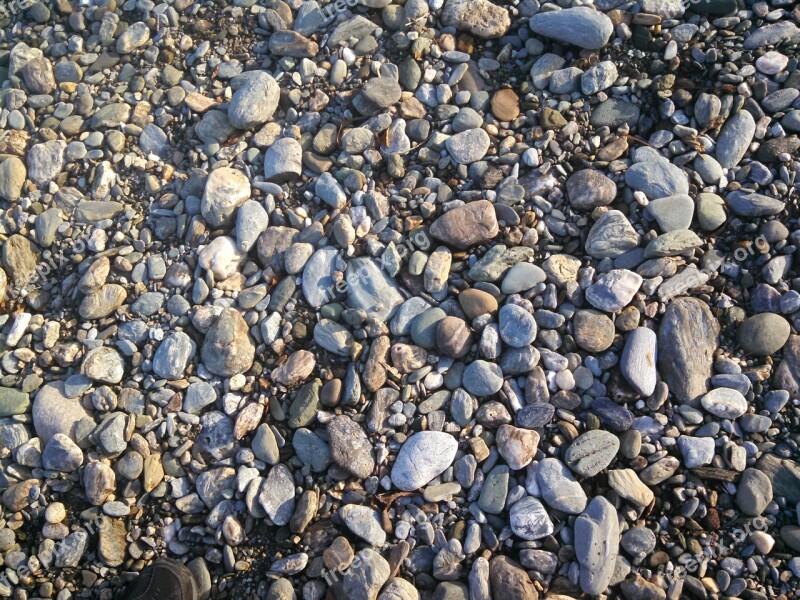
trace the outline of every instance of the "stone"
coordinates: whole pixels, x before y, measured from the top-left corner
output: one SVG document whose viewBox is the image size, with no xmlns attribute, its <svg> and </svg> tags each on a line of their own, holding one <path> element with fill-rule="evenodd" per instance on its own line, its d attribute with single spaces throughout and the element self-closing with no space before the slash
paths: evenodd
<svg viewBox="0 0 800 600">
<path fill-rule="evenodd" d="M 611 503 L 602 496 L 595 496 L 584 511 L 575 521 L 575 539 L 583 541 L 574 548 L 579 565 L 579 581 L 582 591 L 593 596 L 604 593 L 610 585 L 615 569 L 618 552 L 620 536 L 617 512 Z"/>
<path fill-rule="evenodd" d="M 332 419 L 327 425 L 327 429 L 330 440 L 331 455 L 335 463 L 359 478 L 364 479 L 370 476 L 375 468 L 375 464 L 372 454 L 372 446 L 367 436 L 361 427 L 347 416 L 341 415 Z"/>
<path fill-rule="evenodd" d="M 620 445 L 619 438 L 610 432 L 599 430 L 591 430 L 582 434 L 571 443 L 564 454 L 564 460 L 571 470 L 584 477 L 592 477 L 607 467 L 615 458 L 619 450 Z"/>
<path fill-rule="evenodd" d="M 280 183 L 295 179 L 301 175 L 302 171 L 302 148 L 299 142 L 292 138 L 281 138 L 273 143 L 266 151 L 264 161 L 264 180 Z"/>
<path fill-rule="evenodd" d="M 22 193 L 22 189 L 26 179 L 27 171 L 24 163 L 17 157 L 11 156 L 0 162 L 0 198 L 9 202 L 14 202 L 19 199 Z"/>
<path fill-rule="evenodd" d="M 736 498 L 736 504 L 743 513 L 749 516 L 754 517 L 761 515 L 773 498 L 773 488 L 771 479 L 767 474 L 755 468 L 747 468 L 743 472 L 737 485 Z"/>
<path fill-rule="evenodd" d="M 652 395 L 655 389 L 658 374 L 656 369 L 657 353 L 657 334 L 649 328 L 639 327 L 629 333 L 621 356 L 620 367 L 622 374 L 634 390 L 641 395 L 646 397 Z"/>
<path fill-rule="evenodd" d="M 238 207 L 250 198 L 251 192 L 250 184 L 246 175 L 240 171 L 229 167 L 222 167 L 212 171 L 207 180 L 201 206 L 202 215 L 210 227 L 215 228 L 228 227 L 233 221 L 235 212 Z"/>
<path fill-rule="evenodd" d="M 453 436 L 442 432 L 432 431 L 422 431 L 413 435 L 406 440 L 399 452 L 391 471 L 391 477 L 393 485 L 403 491 L 416 491 L 439 475 L 452 464 L 458 447 L 458 443 Z"/>
<path fill-rule="evenodd" d="M 447 26 L 452 26 L 461 31 L 465 31 L 483 39 L 496 39 L 505 34 L 510 27 L 511 23 L 508 12 L 505 8 L 498 6 L 487 0 L 446 0 L 441 16 L 442 23 Z"/>
<path fill-rule="evenodd" d="M 568 514 L 580 514 L 585 509 L 588 499 L 586 494 L 564 463 L 555 458 L 545 458 L 528 473 L 532 472 L 536 480 L 539 491 L 543 500 L 550 506 L 555 509 Z"/>
<path fill-rule="evenodd" d="M 741 416 L 747 412 L 748 404 L 746 398 L 738 390 L 727 388 L 717 388 L 710 391 L 701 398 L 701 404 L 708 412 L 719 418 L 726 419 L 735 419 Z"/>
<path fill-rule="evenodd" d="M 275 525 L 280 526 L 287 525 L 295 509 L 295 498 L 294 479 L 288 468 L 282 464 L 273 466 L 263 483 L 259 497 L 259 502 Z"/>
<path fill-rule="evenodd" d="M 347 569 L 342 578 L 342 588 L 344 595 L 352 600 L 376 600 L 381 589 L 390 576 L 390 565 L 378 552 L 370 548 L 365 548 L 357 553 L 351 566 Z"/>
<path fill-rule="evenodd" d="M 210 372 L 223 377 L 227 377 L 246 372 L 252 366 L 255 354 L 255 348 L 250 339 L 247 325 L 238 310 L 227 308 L 222 310 L 219 316 L 210 327 L 204 339 L 201 351 L 202 362 Z"/>
<path fill-rule="evenodd" d="M 485 156 L 489 148 L 491 142 L 489 136 L 483 129 L 477 128 L 473 128 L 458 133 L 447 139 L 446 144 L 448 150 L 453 160 L 459 164 L 470 164 L 480 160 Z"/>
<path fill-rule="evenodd" d="M 441 216 L 431 225 L 430 232 L 432 236 L 453 247 L 461 249 L 466 249 L 489 242 L 498 234 L 499 228 L 494 208 L 490 202 L 483 200 L 478 200 L 453 209 Z"/>
<path fill-rule="evenodd" d="M 77 433 L 83 422 L 95 423 L 77 398 L 70 398 L 66 396 L 63 381 L 54 381 L 43 386 L 37 393 L 33 403 L 32 414 L 34 429 L 44 445 L 57 433 L 69 436 L 73 441 L 77 441 Z"/>
<path fill-rule="evenodd" d="M 498 452 L 503 458 L 510 469 L 515 470 L 521 469 L 528 465 L 533 459 L 538 448 L 539 436 L 536 431 L 519 428 L 507 424 L 503 424 L 497 429 L 496 440 Z"/>
<path fill-rule="evenodd" d="M 573 8 L 538 13 L 531 18 L 529 22 L 532 31 L 539 35 L 565 43 L 574 45 L 591 50 L 599 50 L 607 44 L 613 32 L 613 25 L 611 21 L 604 13 L 589 7 L 580 6 Z"/>
<path fill-rule="evenodd" d="M 514 534 L 523 539 L 531 541 L 543 538 L 549 535 L 554 531 L 554 527 L 546 510 L 539 500 L 532 497 L 526 497 L 512 505 L 509 515 L 509 523 Z"/>
<path fill-rule="evenodd" d="M 625 181 L 628 186 L 635 190 L 643 192 L 649 199 L 654 200 L 676 195 L 687 195 L 689 191 L 688 179 L 684 171 L 665 159 L 646 160 L 630 166 L 625 173 Z"/>
<path fill-rule="evenodd" d="M 476 360 L 468 365 L 464 371 L 462 380 L 464 388 L 470 393 L 476 396 L 481 397 L 490 396 L 496 393 L 501 389 L 503 382 L 503 375 L 502 371 L 498 365 L 482 360 Z"/>
<path fill-rule="evenodd" d="M 621 310 L 630 303 L 642 284 L 643 278 L 636 273 L 625 269 L 614 269 L 599 277 L 597 281 L 586 290 L 586 298 L 591 305 L 600 310 L 607 312 L 616 312 Z"/>
<path fill-rule="evenodd" d="M 755 315 L 747 318 L 739 326 L 737 332 L 737 341 L 744 352 L 756 356 L 769 356 L 779 352 L 788 340 L 791 333 L 791 328 L 788 321 L 775 313 L 768 312 Z"/>
<path fill-rule="evenodd" d="M 653 493 L 639 478 L 635 471 L 631 469 L 618 469 L 608 471 L 608 480 L 611 487 L 620 497 L 632 503 L 641 508 L 649 507 L 653 502 L 655 497 Z"/>
<path fill-rule="evenodd" d="M 588 169 L 583 169 L 572 174 L 567 180 L 566 189 L 570 204 L 574 209 L 582 211 L 590 211 L 598 207 L 607 206 L 616 200 L 617 189 L 615 182 L 599 171 Z"/>
<path fill-rule="evenodd" d="M 589 231 L 585 244 L 586 252 L 593 257 L 598 259 L 607 258 L 615 258 L 637 247 L 639 243 L 639 236 L 622 212 L 615 210 L 609 210 L 598 219 Z"/>
<path fill-rule="evenodd" d="M 373 260 L 368 257 L 359 257 L 348 261 L 346 270 L 347 292 L 347 304 L 353 308 L 363 309 L 369 316 L 384 322 L 390 320 L 396 309 L 404 300 L 395 281 Z"/>
<path fill-rule="evenodd" d="M 715 451 L 714 438 L 705 438 L 691 437 L 687 435 L 681 435 L 677 441 L 678 447 L 683 457 L 683 463 L 685 467 L 690 469 L 710 464 L 713 459 Z"/>
<path fill-rule="evenodd" d="M 386 534 L 383 530 L 381 522 L 380 514 L 375 510 L 366 506 L 349 504 L 342 506 L 339 510 L 339 514 L 348 529 L 356 535 L 369 543 L 373 546 L 379 548 L 385 544 L 386 540 Z"/>
<path fill-rule="evenodd" d="M 539 596 L 535 586 L 526 572 L 516 562 L 505 556 L 500 555 L 493 557 L 489 564 L 489 576 L 492 598 L 505 598 L 509 600 L 538 600 Z"/>
<path fill-rule="evenodd" d="M 234 93 L 228 109 L 228 118 L 232 126 L 238 129 L 250 130 L 269 121 L 277 109 L 280 98 L 280 88 L 277 82 L 268 74 L 262 71 L 256 71 L 242 83 L 242 84 Z"/>
<path fill-rule="evenodd" d="M 725 122 L 720 131 L 716 146 L 716 159 L 723 168 L 731 168 L 739 164 L 747 151 L 753 139 L 756 129 L 756 124 L 752 115 L 746 110 L 739 110 Z"/>
<path fill-rule="evenodd" d="M 700 397 L 708 391 L 708 381 L 711 376 L 713 354 L 717 347 L 720 329 L 719 324 L 705 303 L 695 298 L 678 298 L 670 302 L 661 321 L 657 339 L 658 353 L 657 361 L 660 375 L 679 402 L 696 404 Z"/>
<path fill-rule="evenodd" d="M 656 221 L 663 232 L 688 229 L 691 224 L 694 212 L 694 202 L 690 196 L 686 195 L 674 195 L 655 200 L 649 203 L 647 207 L 647 214 Z"/>
<path fill-rule="evenodd" d="M 175 332 L 168 336 L 159 346 L 153 358 L 153 371 L 158 377 L 172 381 L 180 379 L 185 376 L 186 369 L 196 352 L 196 344 L 185 332 Z"/>
</svg>

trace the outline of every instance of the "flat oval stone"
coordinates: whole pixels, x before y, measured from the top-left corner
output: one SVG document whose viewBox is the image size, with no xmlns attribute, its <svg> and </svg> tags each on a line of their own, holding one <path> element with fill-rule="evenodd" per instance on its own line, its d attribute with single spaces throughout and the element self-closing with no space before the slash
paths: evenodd
<svg viewBox="0 0 800 600">
<path fill-rule="evenodd" d="M 729 388 L 717 388 L 712 390 L 701 398 L 701 404 L 710 413 L 720 418 L 729 419 L 734 419 L 739 417 L 747 412 L 748 404 L 746 399 L 739 391 Z"/>
<path fill-rule="evenodd" d="M 434 431 L 422 431 L 408 438 L 401 448 L 391 471 L 391 478 L 394 485 L 399 489 L 405 491 L 415 491 L 427 484 L 451 465 L 458 449 L 458 441 L 451 435 L 446 433 Z"/>
<path fill-rule="evenodd" d="M 590 430 L 579 436 L 567 449 L 564 455 L 565 462 L 574 472 L 585 477 L 592 477 L 607 467 L 615 458 L 620 446 L 619 439 L 612 433 L 601 430 Z"/>
</svg>

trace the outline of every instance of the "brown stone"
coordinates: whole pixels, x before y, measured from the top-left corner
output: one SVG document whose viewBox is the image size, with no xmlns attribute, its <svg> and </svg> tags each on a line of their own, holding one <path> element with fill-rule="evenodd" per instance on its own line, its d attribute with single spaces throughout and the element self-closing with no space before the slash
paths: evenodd
<svg viewBox="0 0 800 600">
<path fill-rule="evenodd" d="M 505 600 L 538 600 L 538 593 L 528 574 L 515 562 L 504 556 L 497 556 L 489 562 L 491 594 L 493 598 Z"/>
<path fill-rule="evenodd" d="M 465 321 L 457 317 L 448 316 L 438 322 L 437 329 L 437 345 L 440 351 L 445 355 L 454 358 L 461 358 L 469 352 L 472 342 L 472 335 Z"/>
<path fill-rule="evenodd" d="M 520 115 L 519 99 L 516 93 L 510 88 L 498 90 L 491 99 L 491 108 L 492 112 L 497 119 L 502 122 L 511 121 Z"/>
<path fill-rule="evenodd" d="M 430 227 L 430 232 L 432 236 L 456 248 L 467 249 L 473 246 L 489 242 L 500 232 L 494 208 L 488 200 L 478 200 L 453 209 L 437 219 Z"/>
<path fill-rule="evenodd" d="M 469 319 L 474 319 L 479 316 L 489 313 L 492 313 L 498 310 L 498 303 L 495 297 L 487 292 L 476 289 L 467 289 L 459 294 L 458 299 L 462 309 Z"/>
</svg>

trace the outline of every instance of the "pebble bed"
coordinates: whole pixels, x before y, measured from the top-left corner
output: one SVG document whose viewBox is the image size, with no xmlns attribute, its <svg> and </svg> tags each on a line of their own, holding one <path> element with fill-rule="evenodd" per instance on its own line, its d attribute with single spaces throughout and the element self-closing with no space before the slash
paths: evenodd
<svg viewBox="0 0 800 600">
<path fill-rule="evenodd" d="M 800 595 L 800 6 L 794 0 L 266 0 L 29 0 L 8 3 L 0 17 L 0 597 L 18 600 L 115 597 L 147 564 L 164 555 L 187 563 L 200 599 L 337 600 L 561 600 L 569 598 L 790 600 Z"/>
</svg>

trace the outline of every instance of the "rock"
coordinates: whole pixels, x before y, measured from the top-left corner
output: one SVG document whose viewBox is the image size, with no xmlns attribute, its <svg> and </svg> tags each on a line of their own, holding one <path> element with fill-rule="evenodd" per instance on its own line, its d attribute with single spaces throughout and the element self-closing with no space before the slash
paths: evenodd
<svg viewBox="0 0 800 600">
<path fill-rule="evenodd" d="M 498 120 L 505 122 L 515 120 L 520 113 L 519 104 L 519 98 L 512 88 L 504 88 L 496 92 L 493 96 L 491 102 L 492 112 Z"/>
<path fill-rule="evenodd" d="M 609 484 L 616 493 L 622 498 L 632 503 L 641 508 L 649 507 L 654 502 L 654 494 L 639 478 L 635 471 L 631 469 L 609 470 L 608 476 Z"/>
<path fill-rule="evenodd" d="M 452 135 L 446 142 L 447 149 L 454 162 L 458 164 L 470 164 L 480 160 L 485 156 L 490 146 L 491 141 L 488 134 L 482 129 L 476 128 Z"/>
<path fill-rule="evenodd" d="M 744 514 L 753 517 L 761 515 L 773 498 L 773 489 L 772 482 L 769 476 L 760 470 L 753 468 L 746 468 L 742 474 L 737 486 L 736 499 L 736 504 Z"/>
<path fill-rule="evenodd" d="M 510 27 L 511 23 L 507 10 L 492 3 L 487 0 L 446 0 L 441 16 L 442 23 L 447 26 L 452 26 L 461 31 L 465 31 L 483 39 L 495 39 L 504 35 Z"/>
<path fill-rule="evenodd" d="M 606 312 L 616 312 L 621 310 L 629 304 L 640 287 L 643 280 L 637 273 L 624 269 L 615 269 L 602 276 L 586 290 L 586 298 L 593 307 Z"/>
<path fill-rule="evenodd" d="M 588 254 L 595 258 L 615 258 L 637 247 L 639 243 L 639 235 L 621 211 L 609 210 L 602 215 L 591 228 L 586 239 L 585 247 Z"/>
<path fill-rule="evenodd" d="M 481 397 L 490 396 L 496 393 L 501 389 L 503 382 L 503 375 L 502 371 L 498 365 L 482 360 L 476 360 L 468 365 L 464 372 L 462 381 L 465 389 L 473 395 Z"/>
<path fill-rule="evenodd" d="M 685 230 L 689 228 L 691 224 L 694 212 L 694 202 L 690 196 L 686 195 L 675 195 L 655 200 L 649 203 L 647 207 L 647 214 L 656 221 L 663 232 L 669 232 L 679 230 Z"/>
<path fill-rule="evenodd" d="M 229 106 L 228 115 L 231 125 L 237 129 L 250 130 L 269 121 L 277 109 L 280 98 L 280 88 L 277 82 L 266 72 L 256 71 L 244 81 L 242 85 L 234 93 Z"/>
<path fill-rule="evenodd" d="M 12 388 L 0 387 L 0 418 L 23 414 L 29 411 L 31 404 L 29 394 Z"/>
<path fill-rule="evenodd" d="M 556 458 L 545 458 L 532 470 L 537 482 L 538 488 L 544 501 L 550 506 L 555 509 L 568 514 L 580 514 L 585 508 L 588 501 L 586 494 L 581 486 L 563 463 Z"/>
<path fill-rule="evenodd" d="M 302 288 L 305 298 L 312 307 L 317 308 L 333 300 L 338 290 L 334 284 L 333 275 L 338 252 L 334 247 L 326 246 L 316 251 L 307 262 L 303 272 Z"/>
<path fill-rule="evenodd" d="M 397 308 L 404 300 L 395 281 L 369 257 L 359 257 L 348 261 L 346 272 L 347 290 L 347 304 L 353 308 L 363 309 L 368 315 L 382 322 L 389 321 Z"/>
<path fill-rule="evenodd" d="M 730 209 L 738 215 L 746 217 L 756 217 L 777 215 L 783 211 L 785 207 L 785 203 L 775 198 L 766 195 L 737 190 L 726 195 L 725 202 Z"/>
<path fill-rule="evenodd" d="M 576 473 L 585 477 L 592 477 L 607 467 L 615 458 L 619 450 L 620 445 L 619 438 L 610 432 L 599 430 L 591 430 L 582 434 L 571 443 L 564 455 L 564 462 Z"/>
<path fill-rule="evenodd" d="M 715 450 L 714 438 L 699 438 L 682 435 L 677 439 L 678 447 L 682 454 L 685 467 L 690 469 L 709 464 L 713 461 Z"/>
<path fill-rule="evenodd" d="M 791 333 L 791 328 L 786 319 L 774 313 L 761 313 L 747 318 L 737 329 L 737 341 L 745 353 L 757 356 L 768 356 L 777 353 L 787 342 Z"/>
<path fill-rule="evenodd" d="M 347 527 L 352 532 L 375 547 L 379 548 L 385 544 L 386 540 L 386 534 L 382 528 L 380 514 L 375 510 L 366 506 L 349 504 L 339 508 L 339 514 Z"/>
<path fill-rule="evenodd" d="M 588 7 L 581 6 L 557 11 L 540 12 L 532 17 L 529 22 L 532 31 L 539 35 L 569 44 L 592 50 L 599 50 L 607 44 L 613 32 L 613 25 L 610 19 L 603 13 Z"/>
<path fill-rule="evenodd" d="M 292 138 L 281 138 L 271 145 L 267 150 L 264 161 L 264 180 L 280 183 L 294 179 L 300 176 L 302 172 L 302 148 L 299 142 Z"/>
<path fill-rule="evenodd" d="M 375 463 L 372 454 L 372 445 L 360 425 L 354 422 L 348 416 L 340 415 L 332 419 L 328 424 L 327 428 L 330 439 L 331 454 L 335 463 L 359 478 L 364 479 L 370 476 L 375 467 Z"/>
<path fill-rule="evenodd" d="M 32 415 L 33 423 L 36 434 L 45 445 L 55 434 L 59 433 L 69 436 L 73 441 L 77 441 L 77 432 L 83 422 L 88 422 L 93 426 L 94 422 L 77 398 L 68 398 L 65 393 L 63 381 L 54 381 L 43 386 L 38 392 L 33 402 Z"/>
<path fill-rule="evenodd" d="M 62 433 L 55 433 L 47 443 L 42 454 L 42 463 L 44 468 L 48 470 L 70 473 L 77 470 L 83 463 L 84 458 L 82 450 L 66 435 Z"/>
<path fill-rule="evenodd" d="M 748 404 L 746 398 L 738 390 L 727 388 L 716 388 L 704 395 L 701 399 L 702 406 L 709 412 L 719 418 L 724 419 L 735 419 L 741 416 L 747 412 Z"/>
<path fill-rule="evenodd" d="M 57 177 L 63 167 L 64 157 L 67 145 L 63 140 L 52 140 L 45 142 L 33 145 L 27 153 L 27 175 L 30 180 L 34 182 L 37 186 L 44 187 Z"/>
<path fill-rule="evenodd" d="M 746 110 L 739 110 L 725 122 L 720 131 L 716 146 L 716 159 L 723 168 L 731 168 L 739 164 L 747 151 L 753 139 L 756 129 L 756 124 L 752 115 Z"/>
<path fill-rule="evenodd" d="M 0 162 L 0 198 L 9 202 L 14 202 L 20 198 L 27 173 L 25 165 L 18 157 L 11 156 Z"/>
<path fill-rule="evenodd" d="M 201 206 L 202 215 L 210 227 L 215 228 L 228 227 L 233 221 L 235 212 L 238 207 L 250 198 L 251 192 L 250 184 L 247 177 L 240 171 L 227 167 L 223 167 L 213 170 L 207 180 Z"/>
<path fill-rule="evenodd" d="M 638 105 L 615 98 L 609 98 L 599 104 L 593 109 L 590 122 L 594 127 L 601 127 L 605 126 L 615 128 L 625 124 L 632 128 L 636 127 L 640 117 L 641 111 Z"/>
<path fill-rule="evenodd" d="M 612 345 L 616 333 L 613 321 L 608 317 L 602 313 L 592 310 L 580 310 L 576 312 L 573 322 L 573 333 L 577 344 L 582 348 L 591 352 L 601 352 L 606 350 Z"/>
<path fill-rule="evenodd" d="M 472 345 L 473 339 L 472 335 L 466 323 L 461 318 L 448 316 L 438 321 L 436 329 L 436 346 L 443 355 L 454 358 L 462 358 L 468 353 Z"/>
<path fill-rule="evenodd" d="M 275 525 L 280 526 L 286 525 L 291 518 L 295 507 L 295 500 L 294 479 L 288 468 L 282 464 L 273 466 L 263 483 L 259 497 L 259 502 Z"/>
<path fill-rule="evenodd" d="M 536 322 L 532 314 L 521 307 L 516 305 L 507 304 L 500 309 L 499 314 L 499 333 L 504 342 L 510 346 L 516 348 L 521 348 L 527 346 L 533 342 L 536 336 L 538 330 Z"/>
<path fill-rule="evenodd" d="M 259 202 L 252 200 L 248 200 L 241 204 L 236 213 L 236 245 L 238 250 L 244 253 L 249 252 L 255 245 L 259 237 L 269 227 L 269 217 L 267 212 Z"/>
<path fill-rule="evenodd" d="M 504 277 L 501 287 L 501 291 L 505 294 L 511 294 L 523 292 L 535 287 L 546 280 L 546 274 L 541 268 L 533 264 L 525 262 L 519 262 L 510 268 Z"/>
<path fill-rule="evenodd" d="M 687 195 L 689 191 L 688 179 L 683 170 L 664 159 L 647 160 L 631 165 L 625 173 L 625 181 L 628 186 L 635 190 L 641 191 L 652 200 L 678 195 Z"/>
<path fill-rule="evenodd" d="M 128 54 L 144 46 L 150 39 L 150 31 L 145 22 L 137 22 L 132 24 L 117 38 L 116 45 L 117 52 L 121 54 Z"/>
<path fill-rule="evenodd" d="M 580 567 L 580 586 L 583 592 L 592 595 L 598 595 L 605 592 L 609 585 L 615 569 L 620 537 L 617 513 L 612 504 L 602 496 L 596 496 L 589 504 L 585 512 L 575 520 L 575 539 L 583 541 L 575 547 L 576 557 Z"/>
<path fill-rule="evenodd" d="M 601 172 L 590 169 L 583 169 L 572 174 L 567 180 L 566 189 L 570 204 L 574 209 L 582 211 L 590 211 L 597 207 L 608 206 L 616 199 L 617 190 L 616 183 Z"/>
<path fill-rule="evenodd" d="M 530 541 L 540 539 L 549 535 L 553 532 L 554 526 L 541 502 L 535 498 L 531 497 L 526 497 L 512 505 L 509 515 L 509 520 L 511 528 L 514 534 L 523 539 Z"/>
<path fill-rule="evenodd" d="M 538 600 L 539 596 L 535 586 L 528 575 L 517 563 L 505 556 L 495 556 L 489 563 L 489 574 L 492 598 L 505 598 L 509 600 Z"/>
<path fill-rule="evenodd" d="M 497 311 L 498 307 L 498 302 L 492 295 L 487 292 L 476 289 L 466 289 L 458 295 L 459 303 L 469 319 L 474 319 L 479 316 Z"/>
<path fill-rule="evenodd" d="M 620 369 L 623 375 L 636 392 L 643 396 L 649 396 L 653 394 L 657 381 L 656 359 L 657 361 L 657 334 L 648 328 L 639 327 L 629 333 L 622 353 Z"/>
<path fill-rule="evenodd" d="M 354 105 L 359 112 L 364 115 L 373 115 L 395 104 L 400 101 L 402 91 L 398 81 L 389 77 L 376 77 L 366 81 L 361 88 L 361 94 L 354 99 Z"/>
<path fill-rule="evenodd" d="M 500 454 L 508 465 L 510 469 L 515 470 L 521 469 L 528 465 L 533 459 L 538 448 L 539 436 L 536 432 L 531 430 L 518 428 L 511 425 L 504 424 L 498 428 L 496 436 L 497 449 Z"/>
<path fill-rule="evenodd" d="M 432 236 L 453 247 L 461 249 L 466 249 L 489 242 L 498 234 L 499 228 L 494 208 L 490 202 L 483 200 L 478 200 L 453 209 L 441 216 L 431 225 L 430 232 Z"/>
<path fill-rule="evenodd" d="M 118 352 L 112 348 L 104 347 L 99 347 L 89 351 L 84 358 L 81 368 L 82 373 L 94 381 L 111 384 L 115 384 L 120 383 L 124 375 L 125 369 L 124 361 Z"/>
<path fill-rule="evenodd" d="M 175 332 L 166 338 L 159 346 L 153 358 L 153 371 L 158 377 L 172 381 L 180 379 L 185 376 L 186 369 L 196 353 L 196 343 L 184 332 Z"/>
<path fill-rule="evenodd" d="M 391 470 L 391 476 L 393 485 L 403 491 L 415 491 L 422 487 L 439 475 L 452 464 L 458 447 L 457 441 L 450 435 L 442 432 L 430 431 L 423 431 L 410 436 L 403 445 Z"/>
<path fill-rule="evenodd" d="M 241 265 L 244 261 L 246 257 L 244 253 L 240 251 L 234 239 L 228 236 L 221 236 L 214 239 L 200 250 L 198 254 L 198 262 L 202 268 L 212 272 L 216 279 L 222 281 L 232 276 L 239 271 Z"/>
<path fill-rule="evenodd" d="M 310 376 L 314 369 L 316 362 L 313 354 L 306 350 L 298 350 L 290 355 L 286 362 L 272 371 L 271 378 L 277 383 L 288 386 L 294 386 L 304 381 Z"/>
<path fill-rule="evenodd" d="M 592 95 L 611 87 L 618 77 L 618 71 L 616 65 L 610 61 L 601 61 L 584 72 L 581 78 L 581 90 L 584 95 Z"/>
<path fill-rule="evenodd" d="M 344 594 L 352 600 L 376 600 L 378 594 L 385 582 L 390 578 L 390 564 L 377 552 L 368 547 L 357 553 L 352 565 L 345 572 L 342 579 L 342 589 Z"/>
<path fill-rule="evenodd" d="M 246 372 L 252 366 L 255 354 L 255 348 L 250 340 L 247 324 L 237 310 L 230 308 L 225 308 L 207 331 L 201 350 L 202 362 L 210 372 L 223 377 L 227 377 Z"/>
<path fill-rule="evenodd" d="M 661 321 L 658 337 L 658 357 L 657 362 L 661 376 L 671 391 L 681 403 L 694 403 L 708 391 L 707 382 L 711 375 L 713 354 L 717 347 L 720 328 L 718 323 L 705 303 L 695 298 L 677 298 L 669 304 Z"/>
<path fill-rule="evenodd" d="M 716 194 L 708 193 L 702 193 L 697 195 L 696 200 L 696 210 L 700 227 L 706 231 L 714 231 L 725 223 L 727 219 L 727 215 L 724 209 L 725 203 L 723 199 Z"/>
<path fill-rule="evenodd" d="M 112 314 L 123 305 L 126 299 L 127 295 L 126 289 L 117 284 L 106 284 L 97 290 L 91 292 L 85 296 L 79 308 L 79 313 L 82 318 L 86 320 L 93 320 L 106 318 Z"/>
</svg>

